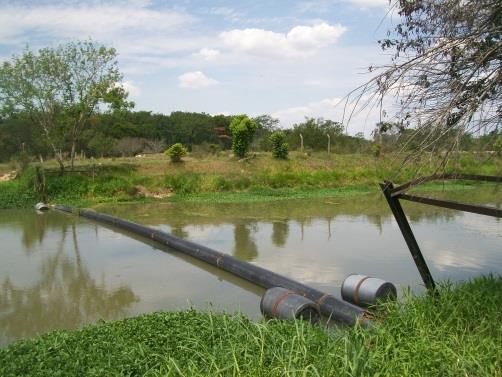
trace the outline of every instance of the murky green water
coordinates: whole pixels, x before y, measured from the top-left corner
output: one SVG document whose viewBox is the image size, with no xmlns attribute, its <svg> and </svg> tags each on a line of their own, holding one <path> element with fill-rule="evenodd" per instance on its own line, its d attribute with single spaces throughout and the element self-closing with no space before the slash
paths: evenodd
<svg viewBox="0 0 502 377">
<path fill-rule="evenodd" d="M 60 328 L 73 328 L 102 320 L 121 318 L 151 311 L 180 309 L 193 306 L 205 309 L 209 304 L 218 310 L 234 311 L 240 310 L 255 318 L 259 317 L 259 301 L 262 289 L 176 252 L 151 243 L 147 244 L 115 230 L 69 215 L 52 211 L 40 215 L 32 210 L 2 210 L 0 217 L 0 346 L 17 339 Z M 283 274 L 337 295 L 344 277 L 350 273 L 361 273 L 388 279 L 400 285 L 421 290 L 421 281 L 398 228 L 380 194 L 361 197 L 266 203 L 212 205 L 204 204 L 167 204 L 103 206 L 98 210 L 165 230 Z M 502 273 L 502 222 L 498 219 L 420 205 L 404 203 L 404 207 L 435 280 L 462 280 L 484 273 Z M 489 188 L 481 191 L 449 192 L 436 195 L 498 206 L 502 206 L 502 192 Z"/>
</svg>

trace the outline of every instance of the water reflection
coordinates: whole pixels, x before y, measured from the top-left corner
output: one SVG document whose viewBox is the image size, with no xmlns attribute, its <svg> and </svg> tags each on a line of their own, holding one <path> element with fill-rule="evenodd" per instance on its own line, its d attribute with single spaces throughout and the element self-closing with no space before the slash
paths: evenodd
<svg viewBox="0 0 502 377">
<path fill-rule="evenodd" d="M 255 263 L 314 285 L 336 287 L 347 273 L 358 272 L 382 276 L 403 284 L 420 285 L 421 281 L 397 225 L 381 195 L 377 194 L 364 197 L 222 205 L 190 204 L 162 204 L 135 206 L 123 205 L 112 207 L 103 206 L 100 210 L 152 226 L 156 226 L 181 236 L 225 252 L 229 252 L 239 259 Z M 496 250 L 501 249 L 502 229 L 499 219 L 487 218 L 476 215 L 413 203 L 403 202 L 404 208 L 425 255 L 438 279 L 453 279 L 467 277 L 477 273 L 488 271 L 500 258 Z M 501 192 L 493 187 L 477 190 L 433 192 L 427 195 L 434 197 L 447 197 L 453 200 L 482 203 L 499 207 L 502 202 Z M 473 260 L 483 261 L 476 265 Z"/>
<path fill-rule="evenodd" d="M 0 346 L 16 339 L 57 328 L 77 327 L 103 319 L 119 318 L 157 310 L 174 310 L 194 306 L 204 309 L 209 302 L 219 310 L 240 310 L 254 318 L 259 318 L 259 296 L 262 290 L 229 274 L 176 252 L 86 220 L 55 212 L 39 215 L 32 211 L 0 211 Z M 125 205 L 103 206 L 98 210 L 172 232 L 176 236 L 189 239 L 298 280 L 338 296 L 341 282 L 347 274 L 356 272 L 386 278 L 398 284 L 420 290 L 421 280 L 395 222 L 380 194 L 363 197 L 223 205 L 157 203 L 150 205 Z M 418 241 L 436 279 L 461 280 L 487 272 L 502 273 L 502 224 L 500 220 L 415 204 L 403 203 Z M 500 207 L 502 200 L 501 191 L 478 190 L 465 193 L 434 193 L 455 200 L 475 200 Z"/>
<path fill-rule="evenodd" d="M 50 248 L 37 250 L 42 254 L 36 267 L 36 278 L 27 285 L 17 281 L 16 272 L 8 273 L 0 282 L 0 345 L 14 339 L 30 336 L 56 328 L 73 328 L 102 319 L 118 318 L 124 316 L 126 308 L 139 299 L 127 285 L 111 289 L 91 276 L 80 253 L 75 217 L 70 219 L 57 213 L 39 214 L 13 210 L 11 219 L 21 228 L 20 236 L 25 251 L 29 256 L 36 251 L 35 244 L 43 245 L 45 236 L 50 234 Z"/>
<path fill-rule="evenodd" d="M 289 234 L 289 225 L 288 221 L 284 220 L 282 221 L 277 221 L 273 222 L 272 227 L 272 241 L 275 246 L 279 247 L 283 247 L 285 244 Z"/>
<path fill-rule="evenodd" d="M 250 223 L 240 223 L 240 222 L 234 225 L 234 248 L 233 255 L 237 258 L 246 261 L 252 261 L 258 256 L 258 252 L 256 244 L 254 241 L 253 234 L 256 230 L 256 224 Z"/>
</svg>

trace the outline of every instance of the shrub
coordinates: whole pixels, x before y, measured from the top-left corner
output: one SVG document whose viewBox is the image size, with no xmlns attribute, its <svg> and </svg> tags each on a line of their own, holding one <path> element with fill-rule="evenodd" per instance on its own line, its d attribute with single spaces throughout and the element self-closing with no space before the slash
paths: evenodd
<svg viewBox="0 0 502 377">
<path fill-rule="evenodd" d="M 170 157 L 172 163 L 177 163 L 182 161 L 182 157 L 186 155 L 187 153 L 187 149 L 180 143 L 176 143 L 172 145 L 165 151 L 166 155 Z"/>
<path fill-rule="evenodd" d="M 241 158 L 245 156 L 248 150 L 254 135 L 257 129 L 256 123 L 251 119 L 245 115 L 240 115 L 235 117 L 230 124 L 230 130 L 232 134 L 232 149 L 235 156 Z"/>
<path fill-rule="evenodd" d="M 373 145 L 372 150 L 374 157 L 379 158 L 381 156 L 382 150 L 382 145 L 378 143 L 377 143 Z"/>
<path fill-rule="evenodd" d="M 202 182 L 201 175 L 196 173 L 184 173 L 181 174 L 166 175 L 164 179 L 166 187 L 178 194 L 189 194 L 194 193 L 199 191 Z"/>
<path fill-rule="evenodd" d="M 286 134 L 282 131 L 276 131 L 271 134 L 269 138 L 272 146 L 272 154 L 274 158 L 282 159 L 286 159 L 288 156 L 289 145 L 286 141 Z"/>
</svg>

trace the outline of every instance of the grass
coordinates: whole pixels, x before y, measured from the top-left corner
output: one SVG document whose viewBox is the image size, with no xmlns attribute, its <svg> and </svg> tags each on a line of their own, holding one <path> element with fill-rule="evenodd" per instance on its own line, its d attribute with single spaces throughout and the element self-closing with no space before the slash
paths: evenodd
<svg viewBox="0 0 502 377">
<path fill-rule="evenodd" d="M 189 158 L 183 163 L 173 164 L 164 155 L 153 155 L 143 158 L 88 160 L 77 160 L 76 172 L 69 172 L 59 177 L 54 160 L 47 162 L 45 168 L 47 172 L 47 193 L 50 201 L 82 206 L 111 202 L 151 201 L 155 198 L 210 202 L 255 201 L 267 201 L 288 198 L 300 198 L 342 196 L 378 190 L 378 183 L 386 178 L 393 177 L 402 182 L 414 178 L 418 171 L 412 165 L 399 170 L 400 162 L 391 156 L 376 160 L 368 155 L 335 155 L 317 154 L 310 156 L 294 154 L 286 161 L 273 159 L 269 154 L 261 153 L 241 162 L 229 156 L 217 156 L 209 155 L 202 158 Z M 30 207 L 38 200 L 34 191 L 34 173 L 31 167 L 21 175 L 21 179 L 0 184 L 0 208 Z M 497 175 L 502 171 L 502 159 L 495 157 L 487 161 L 485 156 L 466 154 L 447 169 L 469 173 Z M 425 175 L 431 172 L 430 167 L 417 174 Z M 401 175 L 395 176 L 396 170 Z"/>
<path fill-rule="evenodd" d="M 163 312 L 91 326 L 75 331 L 57 331 L 32 339 L 19 341 L 0 351 L 0 376 L 112 376 L 116 375 L 147 376 L 354 376 L 502 376 L 502 281 L 500 277 L 486 276 L 455 286 L 448 284 L 441 285 L 439 301 L 428 295 L 420 297 L 407 294 L 402 303 L 388 303 L 380 305 L 377 324 L 369 330 L 358 327 L 328 330 L 301 322 L 287 322 L 275 320 L 264 322 L 253 322 L 240 315 L 215 314 L 190 310 L 182 312 Z"/>
</svg>

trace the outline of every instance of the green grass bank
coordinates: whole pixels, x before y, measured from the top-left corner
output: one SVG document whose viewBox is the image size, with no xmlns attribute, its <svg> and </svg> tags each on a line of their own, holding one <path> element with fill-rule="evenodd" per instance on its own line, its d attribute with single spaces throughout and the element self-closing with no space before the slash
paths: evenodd
<svg viewBox="0 0 502 377">
<path fill-rule="evenodd" d="M 363 329 L 359 327 L 329 330 L 302 322 L 287 322 L 274 320 L 266 322 L 253 322 L 242 316 L 192 311 L 155 313 L 133 318 L 91 326 L 75 331 L 57 331 L 32 339 L 19 341 L 0 351 L 0 375 L 5 376 L 208 376 L 407 376 L 502 376 L 502 277 L 486 276 L 455 286 L 444 283 L 440 288 L 440 300 L 426 295 L 420 297 L 407 294 L 401 303 L 387 303 L 379 307 L 376 325 L 370 329 Z"/>
<path fill-rule="evenodd" d="M 188 158 L 185 162 L 176 164 L 168 162 L 165 156 L 153 155 L 138 159 L 131 158 L 117 159 L 87 160 L 78 161 L 75 171 L 59 175 L 52 160 L 45 164 L 46 178 L 46 191 L 50 202 L 66 203 L 78 206 L 90 206 L 101 203 L 114 202 L 134 202 L 164 200 L 215 202 L 252 201 L 263 201 L 352 195 L 377 191 L 379 182 L 390 177 L 400 182 L 431 173 L 435 164 L 420 170 L 411 165 L 402 168 L 396 157 L 374 158 L 368 155 L 293 155 L 286 161 L 273 159 L 269 154 L 260 154 L 240 162 L 229 156 L 208 156 L 197 158 Z M 35 176 L 34 167 L 29 167 L 14 180 L 0 183 L 0 208 L 11 208 L 30 207 L 39 199 L 35 189 Z M 465 154 L 445 170 L 475 174 L 496 175 L 502 173 L 502 157 L 488 158 L 472 154 Z M 9 167 L 1 167 L 5 173 Z"/>
</svg>

